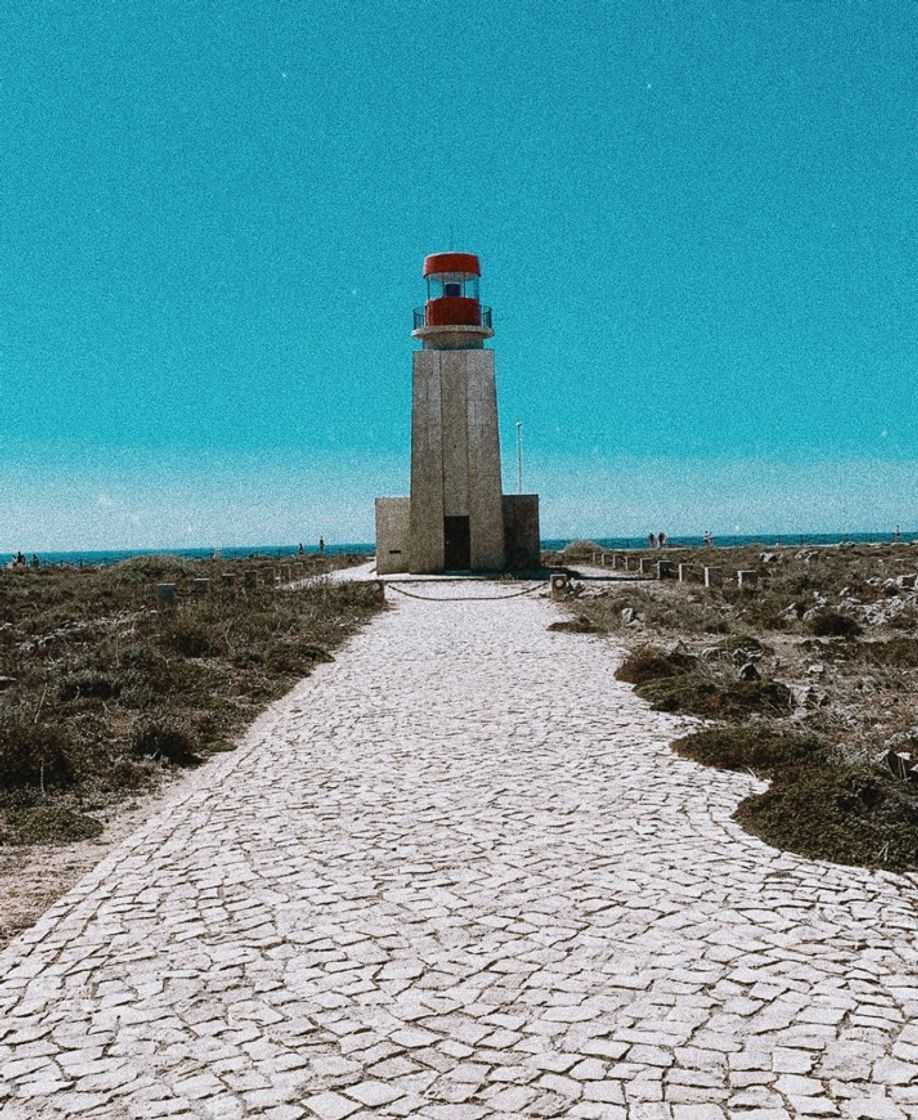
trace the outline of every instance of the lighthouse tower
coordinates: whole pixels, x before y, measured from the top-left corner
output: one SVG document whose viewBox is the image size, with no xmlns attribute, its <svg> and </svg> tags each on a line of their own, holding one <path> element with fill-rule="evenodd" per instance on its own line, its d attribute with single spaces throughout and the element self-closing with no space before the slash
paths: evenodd
<svg viewBox="0 0 918 1120">
<path fill-rule="evenodd" d="M 502 494 L 494 352 L 483 345 L 493 336 L 491 310 L 479 302 L 480 263 L 475 254 L 452 252 L 429 255 L 423 263 L 428 296 L 424 306 L 415 310 L 412 337 L 423 345 L 413 355 L 411 498 L 377 498 L 377 570 L 382 574 L 389 572 L 438 573 L 446 571 L 490 572 L 536 570 L 539 566 L 538 496 Z"/>
</svg>

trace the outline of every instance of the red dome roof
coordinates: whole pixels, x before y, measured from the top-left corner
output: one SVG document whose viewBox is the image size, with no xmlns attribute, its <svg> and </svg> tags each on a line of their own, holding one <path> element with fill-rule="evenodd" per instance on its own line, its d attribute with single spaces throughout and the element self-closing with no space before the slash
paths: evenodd
<svg viewBox="0 0 918 1120">
<path fill-rule="evenodd" d="M 425 258 L 423 270 L 423 277 L 438 273 L 466 273 L 481 276 L 479 260 L 476 254 L 451 252 L 449 253 L 438 253 L 429 255 Z"/>
</svg>

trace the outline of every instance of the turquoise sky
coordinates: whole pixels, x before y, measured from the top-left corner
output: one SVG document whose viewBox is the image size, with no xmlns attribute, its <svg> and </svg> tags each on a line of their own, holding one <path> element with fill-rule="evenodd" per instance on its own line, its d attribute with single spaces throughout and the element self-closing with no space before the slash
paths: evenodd
<svg viewBox="0 0 918 1120">
<path fill-rule="evenodd" d="M 0 25 L 3 162 L 0 178 L 0 550 L 169 546 L 372 539 L 372 497 L 408 491 L 411 308 L 423 301 L 423 255 L 450 248 L 480 253 L 483 301 L 493 305 L 506 490 L 515 489 L 514 421 L 524 421 L 526 487 L 541 492 L 544 536 L 852 530 L 918 527 L 918 298 L 918 9 L 912 0 L 852 2 L 391 3 L 49 1 L 4 5 Z"/>
</svg>

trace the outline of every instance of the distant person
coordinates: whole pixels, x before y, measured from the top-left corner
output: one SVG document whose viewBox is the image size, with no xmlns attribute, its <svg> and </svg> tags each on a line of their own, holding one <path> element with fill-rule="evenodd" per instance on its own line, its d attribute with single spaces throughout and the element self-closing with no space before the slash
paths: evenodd
<svg viewBox="0 0 918 1120">
<path fill-rule="evenodd" d="M 16 554 L 15 563 L 18 566 L 25 566 L 26 562 L 24 554 L 20 551 Z"/>
<path fill-rule="evenodd" d="M 324 553 L 325 547 L 325 542 L 323 537 L 320 537 L 319 542 L 319 550 L 320 554 Z"/>
<path fill-rule="evenodd" d="M 299 543 L 298 548 L 298 555 L 304 555 L 305 550 L 304 549 L 304 545 L 301 543 Z"/>
<path fill-rule="evenodd" d="M 648 533 L 648 544 L 651 549 L 656 548 L 656 538 L 654 533 Z"/>
<path fill-rule="evenodd" d="M 665 532 L 660 532 L 657 537 L 658 543 L 658 548 L 663 548 L 665 544 L 667 538 Z"/>
<path fill-rule="evenodd" d="M 36 569 L 40 567 L 40 560 L 38 555 L 33 553 L 31 561 L 31 567 Z"/>
<path fill-rule="evenodd" d="M 901 531 L 900 526 L 901 525 L 897 524 L 895 529 L 894 536 L 894 540 L 897 542 L 901 541 Z"/>
</svg>

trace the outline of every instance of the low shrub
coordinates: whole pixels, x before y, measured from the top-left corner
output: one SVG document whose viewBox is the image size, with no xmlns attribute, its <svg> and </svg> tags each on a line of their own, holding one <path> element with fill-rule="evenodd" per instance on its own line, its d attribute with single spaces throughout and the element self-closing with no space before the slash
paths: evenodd
<svg viewBox="0 0 918 1120">
<path fill-rule="evenodd" d="M 786 773 L 766 791 L 743 800 L 733 816 L 748 831 L 777 848 L 789 850 L 806 857 L 850 865 L 884 868 L 895 871 L 918 871 L 918 788 L 868 766 L 836 766 L 823 769 L 801 768 Z"/>
<path fill-rule="evenodd" d="M 863 633 L 863 629 L 854 618 L 837 612 L 825 610 L 820 612 L 810 620 L 809 625 L 812 633 L 820 637 L 832 637 L 855 638 Z"/>
<path fill-rule="evenodd" d="M 82 840 L 93 839 L 102 833 L 103 827 L 99 820 L 51 803 L 25 808 L 8 810 L 0 816 L 0 844 L 5 843 L 12 845 L 41 844 L 64 844 Z"/>
<path fill-rule="evenodd" d="M 595 622 L 586 615 L 581 613 L 571 619 L 552 623 L 548 626 L 548 630 L 554 632 L 585 633 L 607 633 L 606 628 Z"/>
<path fill-rule="evenodd" d="M 97 582 L 103 585 L 121 588 L 132 585 L 147 586 L 155 582 L 177 582 L 184 578 L 192 577 L 201 574 L 198 564 L 194 561 L 166 554 L 150 554 L 127 559 L 116 564 L 100 569 L 98 573 L 94 573 Z"/>
<path fill-rule="evenodd" d="M 689 672 L 697 665 L 697 659 L 689 655 L 678 652 L 669 652 L 657 647 L 648 646 L 638 648 L 629 653 L 615 673 L 615 679 L 637 685 L 664 678 L 668 678 Z"/>
<path fill-rule="evenodd" d="M 790 714 L 794 706 L 793 695 L 787 687 L 776 681 L 721 681 L 696 673 L 654 679 L 636 688 L 636 694 L 649 703 L 656 710 L 671 712 L 679 711 L 708 718 L 723 719 L 742 719 L 754 713 L 777 716 Z"/>
<path fill-rule="evenodd" d="M 826 764 L 825 747 L 818 739 L 785 732 L 760 724 L 751 726 L 723 727 L 705 729 L 675 741 L 672 746 L 679 755 L 706 765 L 729 770 L 751 770 L 760 775 L 769 776 L 789 767 Z"/>
<path fill-rule="evenodd" d="M 176 652 L 187 658 L 203 658 L 215 651 L 214 633 L 199 622 L 191 619 L 172 618 L 162 632 L 161 639 L 163 646 Z"/>
<path fill-rule="evenodd" d="M 562 550 L 560 554 L 564 562 L 580 560 L 590 560 L 594 554 L 603 552 L 602 548 L 596 543 L 586 539 L 580 539 L 568 543 Z"/>
<path fill-rule="evenodd" d="M 108 675 L 93 670 L 77 671 L 67 676 L 61 681 L 58 691 L 59 698 L 66 702 L 83 699 L 110 700 L 120 695 L 122 688 L 121 682 L 114 680 Z"/>
<path fill-rule="evenodd" d="M 66 786 L 72 783 L 72 772 L 67 753 L 67 739 L 60 727 L 47 723 L 36 723 L 29 719 L 13 716 L 0 718 L 0 788 Z"/>
<path fill-rule="evenodd" d="M 316 663 L 329 662 L 335 660 L 325 649 L 293 639 L 281 639 L 269 652 L 264 662 L 269 672 L 290 675 L 307 675 Z"/>
<path fill-rule="evenodd" d="M 196 738 L 187 726 L 180 720 L 165 718 L 160 718 L 143 722 L 135 729 L 132 739 L 132 752 L 135 756 L 162 759 L 175 765 L 182 766 L 196 765 L 200 760 L 196 752 L 197 748 Z"/>
</svg>

